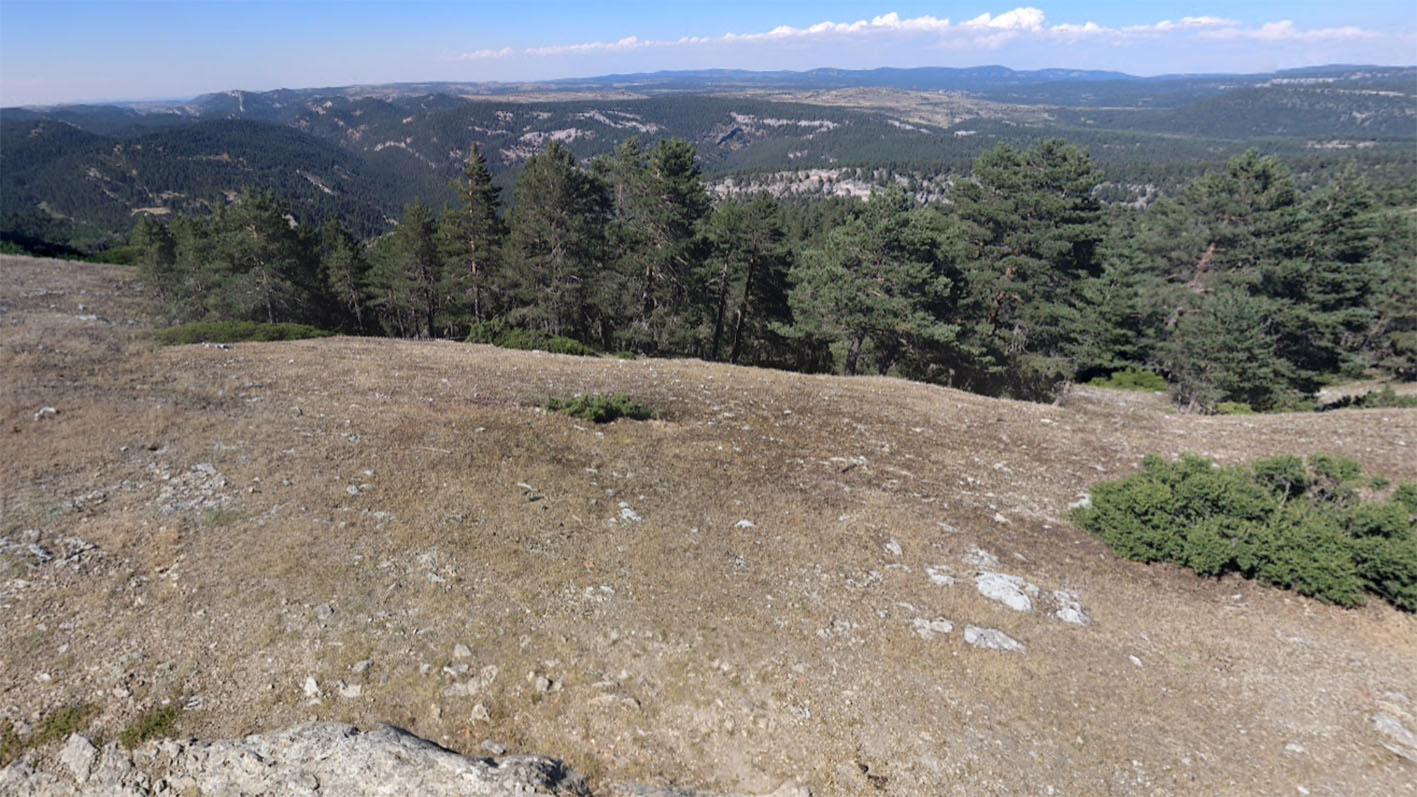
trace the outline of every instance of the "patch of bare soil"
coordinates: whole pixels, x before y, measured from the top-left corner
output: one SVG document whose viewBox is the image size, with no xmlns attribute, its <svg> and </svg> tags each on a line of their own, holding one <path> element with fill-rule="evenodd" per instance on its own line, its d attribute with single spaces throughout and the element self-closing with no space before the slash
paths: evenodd
<svg viewBox="0 0 1417 797">
<path fill-rule="evenodd" d="M 821 793 L 1413 793 L 1417 768 L 1375 715 L 1417 729 L 1417 619 L 1379 603 L 1348 611 L 1238 579 L 1208 580 L 1176 568 L 1123 562 L 1067 521 L 1067 507 L 1098 480 L 1132 473 L 1143 454 L 1196 452 L 1228 464 L 1284 452 L 1340 452 L 1391 478 L 1417 479 L 1417 410 L 1201 418 L 1174 414 L 1152 397 L 1079 387 L 1064 407 L 1002 401 L 893 379 L 810 376 L 689 361 L 585 359 L 443 342 L 344 338 L 221 347 L 156 347 L 131 269 L 8 257 L 0 262 L 0 730 L 30 731 L 57 707 L 93 704 L 92 730 L 110 739 L 164 700 L 182 706 L 177 732 L 214 740 L 316 720 L 400 726 L 464 753 L 494 749 L 561 756 L 592 779 L 761 792 L 795 781 Z M 663 420 L 596 426 L 538 409 L 549 396 L 622 391 L 660 408 Z M 974 645 L 1013 640 L 1013 651 Z"/>
</svg>

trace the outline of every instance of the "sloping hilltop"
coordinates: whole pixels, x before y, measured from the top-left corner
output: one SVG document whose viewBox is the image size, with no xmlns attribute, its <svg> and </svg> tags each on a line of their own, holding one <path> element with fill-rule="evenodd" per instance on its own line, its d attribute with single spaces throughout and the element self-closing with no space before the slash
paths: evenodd
<svg viewBox="0 0 1417 797">
<path fill-rule="evenodd" d="M 1095 481 L 1134 472 L 1143 454 L 1195 452 L 1228 464 L 1283 453 L 1343 453 L 1394 479 L 1417 479 L 1417 410 L 1201 418 L 1170 413 L 1155 398 L 1080 388 L 1063 407 L 1013 403 L 892 379 L 819 377 L 685 361 L 572 358 L 459 344 L 346 338 L 219 347 L 156 347 L 130 269 L 7 257 L 0 269 L 0 490 L 5 570 L 0 592 L 0 732 L 37 767 L 57 756 L 64 738 L 35 742 L 60 710 L 102 742 L 167 719 L 180 738 L 224 739 L 323 720 L 373 729 L 387 722 L 462 753 L 537 753 L 561 757 L 601 789 L 612 781 L 753 793 L 799 783 L 819 793 L 1413 793 L 1417 766 L 1401 735 L 1417 727 L 1417 619 L 1379 603 L 1347 611 L 1236 578 L 1209 581 L 1177 568 L 1124 562 L 1067 521 L 1067 507 Z M 596 425 L 538 409 L 550 397 L 623 391 L 661 410 L 662 420 Z"/>
</svg>

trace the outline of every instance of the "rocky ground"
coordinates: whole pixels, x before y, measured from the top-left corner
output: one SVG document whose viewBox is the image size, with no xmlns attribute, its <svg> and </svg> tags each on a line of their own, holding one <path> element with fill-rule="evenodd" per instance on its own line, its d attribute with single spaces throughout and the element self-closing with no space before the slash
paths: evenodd
<svg viewBox="0 0 1417 797">
<path fill-rule="evenodd" d="M 80 730 L 117 760 L 141 752 L 172 757 L 207 742 L 149 742 L 127 755 L 115 742 L 158 715 L 172 720 L 165 733 L 200 740 L 299 733 L 306 723 L 343 723 L 376 733 L 385 722 L 464 755 L 549 755 L 565 761 L 587 789 L 613 789 L 611 783 L 765 794 L 791 783 L 820 793 L 1417 793 L 1417 618 L 1378 604 L 1348 611 L 1230 577 L 1120 561 L 1066 520 L 1091 483 L 1132 472 L 1145 453 L 1196 452 L 1229 464 L 1271 454 L 1337 451 L 1395 479 L 1417 479 L 1417 410 L 1343 411 L 1209 419 L 1170 412 L 1163 399 L 1080 387 L 1060 407 L 1008 402 L 886 378 L 828 378 L 676 360 L 583 359 L 443 342 L 342 338 L 283 343 L 159 348 L 131 269 L 6 257 L 0 262 L 0 741 L 34 772 L 73 783 L 69 731 Z M 548 397 L 624 391 L 663 410 L 663 419 L 596 426 L 538 409 Z"/>
</svg>

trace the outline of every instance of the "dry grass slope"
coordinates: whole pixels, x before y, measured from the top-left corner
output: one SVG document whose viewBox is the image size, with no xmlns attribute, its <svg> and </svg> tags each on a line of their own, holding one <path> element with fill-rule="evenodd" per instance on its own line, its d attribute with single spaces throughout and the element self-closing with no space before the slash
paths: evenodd
<svg viewBox="0 0 1417 797">
<path fill-rule="evenodd" d="M 219 739 L 314 719 L 397 725 L 466 753 L 493 739 L 514 751 L 558 755 L 598 778 L 759 792 L 793 779 L 825 793 L 1278 793 L 1413 793 L 1417 766 L 1387 748 L 1371 717 L 1386 714 L 1417 728 L 1417 619 L 1377 603 L 1351 612 L 1238 580 L 1208 581 L 1171 567 L 1121 562 L 1066 520 L 1066 506 L 1094 481 L 1131 472 L 1145 452 L 1196 452 L 1226 463 L 1286 452 L 1336 451 L 1394 478 L 1417 479 L 1417 410 L 1213 418 L 1171 415 L 1151 397 L 1080 388 L 1066 407 L 1007 402 L 891 379 L 818 377 L 684 361 L 573 358 L 458 344 L 346 338 L 205 348 L 155 346 L 131 269 L 6 257 L 0 263 L 0 538 L 9 542 L 0 587 L 0 728 L 33 725 L 58 706 L 94 703 L 93 729 L 111 738 L 164 699 L 182 703 L 179 733 Z M 999 558 L 998 569 L 1051 590 L 1074 590 L 1093 622 L 1084 628 L 986 599 L 971 582 L 980 548 Z M 663 411 L 663 420 L 595 426 L 538 409 L 550 396 L 625 392 Z M 962 640 L 966 624 L 1000 629 L 1028 647 L 1025 655 L 972 648 Z M 925 640 L 913 620 L 948 618 L 955 630 Z M 43 565 L 20 550 L 32 541 L 55 557 Z"/>
</svg>

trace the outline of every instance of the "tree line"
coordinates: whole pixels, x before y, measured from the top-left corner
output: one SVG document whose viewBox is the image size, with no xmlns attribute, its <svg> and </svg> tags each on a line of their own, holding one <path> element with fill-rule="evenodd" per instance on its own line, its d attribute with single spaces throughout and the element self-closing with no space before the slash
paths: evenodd
<svg viewBox="0 0 1417 797">
<path fill-rule="evenodd" d="M 634 138 L 584 166 L 557 141 L 527 161 L 507 205 L 476 146 L 455 186 L 458 200 L 435 211 L 418 200 L 407 206 L 394 231 L 367 243 L 333 221 L 319 227 L 298 223 L 274 193 L 249 189 L 213 215 L 139 220 L 132 237 L 146 282 L 173 319 L 293 321 L 354 334 L 462 338 L 495 328 L 524 329 L 568 337 L 604 352 L 686 357 L 797 370 L 890 374 L 996 395 L 1045 400 L 1070 382 L 1139 367 L 1165 375 L 1179 404 L 1206 412 L 1229 400 L 1261 410 L 1294 406 L 1328 379 L 1378 370 L 1400 379 L 1417 379 L 1417 224 L 1411 212 L 1383 205 L 1352 171 L 1305 191 L 1280 160 L 1251 151 L 1191 182 L 1183 193 L 1142 210 L 1100 202 L 1101 173 L 1085 151 L 1053 138 L 1019 151 L 1004 144 L 976 159 L 970 177 L 955 180 L 945 201 L 920 206 L 897 187 L 857 200 L 790 205 L 764 195 L 740 201 L 711 202 L 692 144 L 667 138 L 647 147 Z"/>
</svg>

